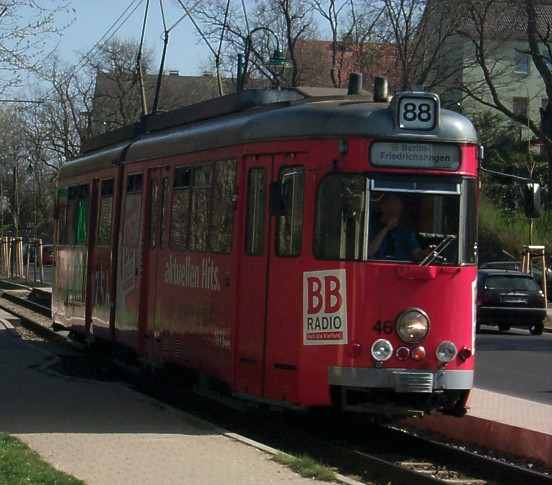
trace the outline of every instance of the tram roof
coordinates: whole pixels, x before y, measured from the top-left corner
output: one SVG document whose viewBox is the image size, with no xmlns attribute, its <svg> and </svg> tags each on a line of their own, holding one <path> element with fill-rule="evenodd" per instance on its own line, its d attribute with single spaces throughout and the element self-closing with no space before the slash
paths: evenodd
<svg viewBox="0 0 552 485">
<path fill-rule="evenodd" d="M 439 127 L 430 131 L 420 131 L 399 129 L 395 126 L 393 113 L 389 103 L 376 103 L 366 96 L 335 95 L 335 90 L 329 92 L 330 96 L 324 96 L 318 91 L 314 97 L 301 90 L 251 90 L 239 95 L 230 95 L 146 118 L 142 123 L 129 126 L 101 136 L 94 140 L 79 158 L 65 164 L 60 173 L 60 178 L 68 178 L 110 167 L 114 164 L 126 161 L 141 161 L 257 142 L 287 139 L 330 138 L 356 136 L 389 140 L 464 143 L 477 143 L 477 134 L 471 122 L 465 117 L 453 111 L 441 110 Z"/>
</svg>

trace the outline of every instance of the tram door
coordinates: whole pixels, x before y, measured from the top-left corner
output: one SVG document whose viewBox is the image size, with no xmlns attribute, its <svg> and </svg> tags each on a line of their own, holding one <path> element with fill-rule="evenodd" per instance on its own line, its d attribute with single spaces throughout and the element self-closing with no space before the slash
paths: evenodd
<svg viewBox="0 0 552 485">
<path fill-rule="evenodd" d="M 159 313 L 159 307 L 157 301 L 160 279 L 159 265 L 162 258 L 161 251 L 168 249 L 165 235 L 169 182 L 169 172 L 168 167 L 149 169 L 148 174 L 148 194 L 147 219 L 145 239 L 146 243 L 144 267 L 145 272 L 144 276 L 147 283 L 142 298 L 145 306 L 142 331 L 150 337 L 158 337 L 160 328 Z M 155 347 L 150 347 L 150 351 L 156 352 Z"/>
<path fill-rule="evenodd" d="M 124 181 L 124 193 L 119 240 L 116 316 L 115 321 L 115 337 L 117 341 L 134 348 L 138 346 L 139 308 L 141 301 L 143 255 L 142 233 L 143 225 L 143 189 L 144 175 L 142 171 L 133 171 L 126 174 Z"/>
<path fill-rule="evenodd" d="M 311 205 L 304 202 L 313 199 L 311 180 L 315 173 L 308 169 L 308 159 L 306 154 L 295 153 L 275 156 L 273 171 L 273 187 L 271 195 L 271 221 L 267 309 L 265 344 L 265 353 L 264 396 L 270 400 L 298 401 L 297 377 L 298 369 L 298 344 L 302 339 L 303 285 L 303 255 L 310 250 L 309 240 L 304 235 L 313 233 L 309 218 L 305 218 L 305 209 Z"/>
<path fill-rule="evenodd" d="M 252 156 L 245 159 L 245 187 L 244 235 L 243 244 L 239 249 L 241 265 L 240 269 L 238 322 L 237 363 L 236 386 L 239 392 L 260 396 L 264 394 L 265 337 L 266 327 L 268 275 L 270 218 L 269 213 L 269 189 L 272 178 L 273 156 Z"/>
</svg>

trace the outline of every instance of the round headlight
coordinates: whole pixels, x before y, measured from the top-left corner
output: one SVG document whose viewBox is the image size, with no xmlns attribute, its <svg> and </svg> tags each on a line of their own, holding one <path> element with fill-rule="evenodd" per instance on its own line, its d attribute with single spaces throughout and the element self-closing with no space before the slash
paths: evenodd
<svg viewBox="0 0 552 485">
<path fill-rule="evenodd" d="M 387 340 L 383 339 L 377 339 L 373 344 L 371 348 L 371 353 L 373 357 L 376 361 L 386 361 L 392 356 L 393 352 L 393 347 L 391 343 Z"/>
<path fill-rule="evenodd" d="M 396 321 L 396 331 L 401 340 L 411 344 L 420 342 L 427 336 L 429 329 L 429 318 L 426 313 L 419 309 L 408 309 L 399 315 Z"/>
<path fill-rule="evenodd" d="M 456 357 L 457 353 L 457 349 L 454 343 L 450 341 L 442 341 L 438 346 L 436 350 L 436 356 L 439 361 L 443 363 L 447 363 L 451 361 Z"/>
</svg>

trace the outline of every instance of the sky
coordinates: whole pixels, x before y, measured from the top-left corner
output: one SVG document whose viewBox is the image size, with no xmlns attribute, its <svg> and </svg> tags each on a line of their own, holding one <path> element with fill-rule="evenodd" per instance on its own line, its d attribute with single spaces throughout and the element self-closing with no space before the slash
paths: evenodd
<svg viewBox="0 0 552 485">
<path fill-rule="evenodd" d="M 72 64 L 77 62 L 80 54 L 88 51 L 101 37 L 131 2 L 130 0 L 72 0 L 71 5 L 75 11 L 73 24 L 65 30 L 59 43 L 58 50 L 60 58 L 66 62 Z M 187 17 L 171 32 L 165 65 L 165 70 L 177 70 L 182 74 L 194 75 L 202 73 L 204 67 L 208 65 L 209 57 L 209 50 L 202 42 L 198 42 L 198 37 L 191 21 Z M 153 51 L 157 63 L 160 59 L 163 45 L 162 36 L 163 30 L 159 4 L 159 0 L 151 0 L 149 18 L 145 36 L 145 45 Z M 116 35 L 117 37 L 138 40 L 140 35 L 146 1 L 142 3 Z M 185 13 L 175 0 L 163 0 L 168 26 L 173 24 Z M 186 0 L 186 5 L 191 4 Z"/>
</svg>

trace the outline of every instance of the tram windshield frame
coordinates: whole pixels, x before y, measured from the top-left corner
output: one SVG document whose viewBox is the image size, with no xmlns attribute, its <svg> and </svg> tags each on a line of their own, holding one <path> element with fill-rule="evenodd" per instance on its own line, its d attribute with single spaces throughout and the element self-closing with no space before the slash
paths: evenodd
<svg viewBox="0 0 552 485">
<path fill-rule="evenodd" d="M 477 242 L 476 179 L 457 176 L 398 175 L 340 172 L 334 172 L 324 177 L 318 187 L 313 249 L 316 259 L 347 261 L 409 263 L 420 263 L 436 250 L 439 254 L 431 259 L 431 264 L 448 266 L 475 265 L 477 260 Z"/>
</svg>

